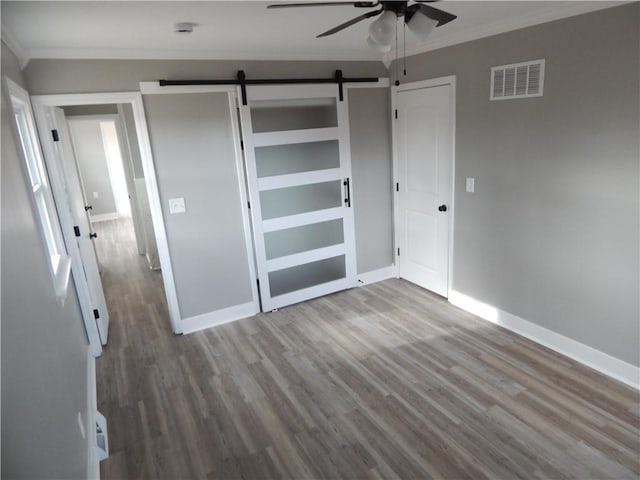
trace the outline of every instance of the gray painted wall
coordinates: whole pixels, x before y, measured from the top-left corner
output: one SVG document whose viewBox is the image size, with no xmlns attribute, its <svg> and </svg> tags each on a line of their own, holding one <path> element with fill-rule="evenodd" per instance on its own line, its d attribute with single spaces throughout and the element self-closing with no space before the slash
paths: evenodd
<svg viewBox="0 0 640 480">
<path fill-rule="evenodd" d="M 348 91 L 353 185 L 357 257 L 357 272 L 363 273 L 390 266 L 393 262 L 392 207 L 392 178 L 389 88 L 355 88 Z"/>
<path fill-rule="evenodd" d="M 190 95 L 164 96 L 145 96 L 145 108 L 150 131 L 177 290 L 183 318 L 251 301 L 250 281 L 244 249 L 237 182 L 232 147 L 225 135 L 230 135 L 228 109 L 221 96 L 204 96 L 204 105 L 198 105 Z M 139 90 L 139 82 L 161 79 L 233 78 L 238 69 L 244 69 L 251 78 L 296 77 L 330 77 L 340 67 L 346 76 L 385 76 L 389 73 L 380 62 L 316 62 L 216 61 L 36 60 L 30 62 L 25 73 L 33 94 L 72 93 Z M 386 95 L 380 91 L 376 94 L 354 93 L 350 113 L 358 118 L 352 150 L 354 170 L 356 237 L 363 250 L 358 255 L 358 272 L 390 265 L 390 194 L 388 190 L 390 169 L 388 111 L 384 104 Z M 184 196 L 187 202 L 187 215 L 168 215 L 167 198 Z M 373 152 L 367 138 L 368 134 L 379 138 L 372 139 L 385 153 Z M 369 205 L 380 206 L 381 212 L 371 213 Z M 356 195 L 362 196 L 363 200 L 359 205 Z M 215 134 L 213 127 L 221 129 Z"/>
<path fill-rule="evenodd" d="M 93 207 L 89 216 L 117 213 L 117 209 L 113 193 L 101 129 L 99 120 L 77 118 L 68 120 L 77 161 L 86 196 L 86 201 Z"/>
<path fill-rule="evenodd" d="M 100 105 L 80 105 L 68 106 L 62 107 L 67 117 L 72 116 L 99 115 L 117 114 L 118 112 L 116 104 L 104 104 Z"/>
<path fill-rule="evenodd" d="M 77 412 L 87 419 L 87 388 L 88 346 L 73 282 L 63 307 L 56 302 L 44 250 L 11 126 L 4 95 L 2 95 L 1 202 L 1 293 L 2 337 L 1 341 L 2 389 L 2 460 L 1 478 L 87 478 L 87 442 L 82 439 L 77 422 Z M 20 83 L 24 83 L 14 56 L 2 42 L 2 73 Z"/>
<path fill-rule="evenodd" d="M 449 75 L 457 75 L 457 99 L 455 229 L 453 284 L 454 289 L 635 365 L 640 365 L 639 276 L 639 176 L 640 4 L 634 3 L 490 37 L 407 58 L 408 82 Z M 489 102 L 490 66 L 546 58 L 546 74 L 543 98 Z M 476 194 L 464 193 L 465 177 L 475 177 Z"/>
<path fill-rule="evenodd" d="M 144 99 L 150 137 L 157 175 L 172 264 L 182 319 L 252 301 L 252 287 L 247 258 L 229 109 L 226 94 L 178 94 L 174 95 L 147 95 Z M 168 199 L 183 196 L 186 204 L 186 213 L 169 214 Z"/>
<path fill-rule="evenodd" d="M 249 79 L 280 77 L 307 78 L 334 76 L 336 69 L 342 69 L 345 76 L 387 76 L 388 72 L 381 62 L 373 62 L 285 61 L 227 61 L 205 60 L 113 60 L 35 59 L 30 61 L 25 71 L 29 91 L 34 95 L 41 94 L 104 92 L 119 91 L 138 91 L 140 81 L 152 81 L 162 79 L 180 80 L 189 79 L 235 79 L 238 70 L 244 69 Z"/>
</svg>

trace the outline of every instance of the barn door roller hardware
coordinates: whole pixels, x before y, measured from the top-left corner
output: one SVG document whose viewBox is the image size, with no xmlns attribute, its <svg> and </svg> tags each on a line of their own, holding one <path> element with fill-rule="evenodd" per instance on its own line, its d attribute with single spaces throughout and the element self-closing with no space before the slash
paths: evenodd
<svg viewBox="0 0 640 480">
<path fill-rule="evenodd" d="M 315 78 L 293 79 L 281 78 L 283 79 L 247 79 L 244 70 L 238 70 L 236 79 L 230 80 L 159 80 L 159 86 L 178 86 L 201 85 L 238 85 L 241 87 L 242 101 L 243 105 L 247 105 L 246 85 L 271 85 L 294 84 L 325 84 L 334 83 L 338 84 L 339 90 L 339 100 L 343 102 L 343 83 L 352 83 L 378 82 L 378 77 L 344 77 L 341 70 L 336 70 L 334 78 Z"/>
</svg>

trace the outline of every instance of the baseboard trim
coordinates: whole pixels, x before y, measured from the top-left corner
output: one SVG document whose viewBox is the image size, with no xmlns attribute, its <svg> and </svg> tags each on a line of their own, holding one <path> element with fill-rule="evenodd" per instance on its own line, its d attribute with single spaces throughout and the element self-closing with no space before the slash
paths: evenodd
<svg viewBox="0 0 640 480">
<path fill-rule="evenodd" d="M 219 310 L 214 311 L 181 320 L 182 333 L 187 334 L 238 320 L 252 316 L 259 312 L 259 308 L 254 301 Z"/>
<path fill-rule="evenodd" d="M 96 454 L 95 448 L 95 429 L 96 421 L 97 399 L 96 361 L 90 349 L 88 349 L 87 356 L 87 410 L 85 422 L 85 427 L 84 431 L 87 448 L 87 478 L 93 480 L 100 480 L 100 463 Z"/>
<path fill-rule="evenodd" d="M 121 218 L 120 214 L 116 212 L 117 213 L 110 213 L 94 215 L 90 215 L 90 219 L 91 223 L 95 223 L 107 221 L 114 220 Z"/>
<path fill-rule="evenodd" d="M 367 272 L 362 273 L 357 275 L 357 280 L 358 286 L 362 286 L 382 281 L 393 277 L 393 266 L 390 266 Z"/>
<path fill-rule="evenodd" d="M 535 324 L 531 322 L 482 302 L 460 292 L 453 290 L 449 293 L 449 302 L 454 305 L 485 320 L 503 327 L 566 356 L 634 388 L 640 390 L 640 368 L 555 332 Z"/>
</svg>

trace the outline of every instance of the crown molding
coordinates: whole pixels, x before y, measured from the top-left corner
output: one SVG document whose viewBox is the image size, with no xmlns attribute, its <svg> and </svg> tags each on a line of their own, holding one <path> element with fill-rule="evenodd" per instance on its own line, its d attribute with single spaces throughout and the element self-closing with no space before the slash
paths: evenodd
<svg viewBox="0 0 640 480">
<path fill-rule="evenodd" d="M 405 52 L 406 57 L 435 50 L 446 47 L 524 28 L 587 13 L 614 7 L 633 2 L 629 1 L 576 1 L 569 4 L 551 6 L 543 11 L 521 16 L 513 19 L 503 20 L 480 26 L 457 33 L 430 40 L 421 45 L 409 48 Z M 403 56 L 392 51 L 385 54 L 382 61 L 386 64 Z"/>
<path fill-rule="evenodd" d="M 329 53 L 306 53 L 302 52 L 286 53 L 273 51 L 259 54 L 255 52 L 221 52 L 177 50 L 171 51 L 160 49 L 89 49 L 77 48 L 65 49 L 47 48 L 25 49 L 17 40 L 12 31 L 2 24 L 2 39 L 19 60 L 20 67 L 24 69 L 31 59 L 91 59 L 136 60 L 220 60 L 261 61 L 381 61 L 388 70 L 392 61 L 403 57 L 402 53 L 393 51 L 385 54 L 373 51 L 351 50 Z M 543 11 L 512 19 L 495 22 L 427 41 L 421 45 L 407 48 L 404 56 L 410 56 L 519 29 L 634 2 L 627 1 L 578 1 L 556 6 L 549 2 L 551 6 Z"/>
<path fill-rule="evenodd" d="M 30 60 L 30 56 L 27 49 L 23 48 L 20 43 L 16 39 L 14 34 L 3 24 L 0 26 L 1 30 L 1 39 L 13 54 L 17 57 L 19 64 L 20 68 L 23 69 L 27 66 Z"/>
<path fill-rule="evenodd" d="M 335 53 L 302 53 L 264 52 L 260 53 L 252 52 L 223 52 L 176 50 L 172 51 L 157 49 L 31 49 L 30 54 L 31 59 L 102 59 L 135 60 L 209 60 L 280 61 L 382 61 L 382 55 L 375 51 L 365 52 L 358 50 L 345 50 Z"/>
</svg>

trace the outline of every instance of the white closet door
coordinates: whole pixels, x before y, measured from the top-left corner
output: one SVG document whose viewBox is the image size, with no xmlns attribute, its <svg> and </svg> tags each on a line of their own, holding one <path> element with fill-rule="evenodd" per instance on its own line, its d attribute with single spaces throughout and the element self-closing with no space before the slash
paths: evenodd
<svg viewBox="0 0 640 480">
<path fill-rule="evenodd" d="M 398 224 L 398 236 L 400 252 L 398 259 L 399 276 L 443 296 L 448 296 L 449 238 L 452 192 L 453 159 L 452 155 L 453 137 L 451 104 L 452 90 L 450 85 L 440 85 L 432 87 L 397 92 L 397 117 L 396 128 L 399 190 L 397 194 Z"/>
<path fill-rule="evenodd" d="M 346 102 L 338 101 L 338 85 L 285 85 L 248 87 L 248 105 L 240 107 L 251 210 L 260 289 L 263 312 L 356 286 L 355 244 L 347 109 Z"/>
</svg>

